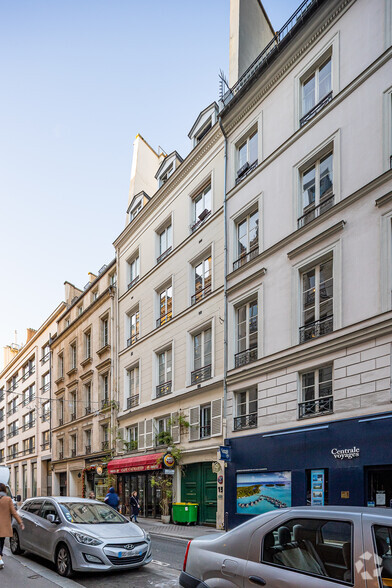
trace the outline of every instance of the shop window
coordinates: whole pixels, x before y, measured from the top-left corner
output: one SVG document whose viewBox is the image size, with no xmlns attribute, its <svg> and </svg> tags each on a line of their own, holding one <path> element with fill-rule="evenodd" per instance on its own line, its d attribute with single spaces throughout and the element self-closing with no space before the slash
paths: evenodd
<svg viewBox="0 0 392 588">
<path fill-rule="evenodd" d="M 333 412 L 333 399 L 332 376 L 332 365 L 328 365 L 318 369 L 305 372 L 300 375 L 301 389 L 301 400 L 299 404 L 299 419 L 311 417 L 319 416 Z"/>
<path fill-rule="evenodd" d="M 345 521 L 301 518 L 284 521 L 278 526 L 264 536 L 262 544 L 262 563 L 278 566 L 294 573 L 301 573 L 352 584 L 353 574 L 353 562 L 352 523 Z M 296 580 L 299 586 L 300 581 Z"/>
<path fill-rule="evenodd" d="M 301 292 L 302 296 L 301 317 L 301 325 L 299 329 L 299 334 L 300 344 L 329 333 L 333 331 L 333 259 L 330 258 L 301 273 Z"/>
</svg>

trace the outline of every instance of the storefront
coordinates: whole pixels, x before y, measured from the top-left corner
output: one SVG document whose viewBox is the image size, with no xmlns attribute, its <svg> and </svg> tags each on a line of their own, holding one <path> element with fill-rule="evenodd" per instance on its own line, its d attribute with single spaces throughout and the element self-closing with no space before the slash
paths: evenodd
<svg viewBox="0 0 392 588">
<path fill-rule="evenodd" d="M 113 460 L 108 463 L 108 471 L 110 475 L 115 475 L 117 479 L 116 486 L 120 499 L 121 512 L 126 515 L 130 515 L 130 495 L 135 490 L 138 492 L 139 502 L 141 509 L 140 516 L 144 517 L 155 518 L 160 516 L 160 492 L 159 488 L 151 484 L 151 478 L 162 469 L 160 460 L 164 454 L 158 453 Z"/>
<path fill-rule="evenodd" d="M 104 500 L 108 490 L 109 485 L 107 465 L 96 460 L 86 460 L 86 465 L 82 473 L 83 477 L 83 484 L 82 497 L 88 497 L 91 491 L 93 492 L 97 500 Z"/>
<path fill-rule="evenodd" d="M 225 444 L 231 448 L 231 461 L 227 464 L 225 482 L 225 510 L 228 514 L 229 528 L 235 527 L 254 515 L 288 506 L 315 505 L 336 505 L 392 507 L 392 412 L 358 418 L 321 423 L 317 425 L 243 437 L 227 439 Z"/>
</svg>

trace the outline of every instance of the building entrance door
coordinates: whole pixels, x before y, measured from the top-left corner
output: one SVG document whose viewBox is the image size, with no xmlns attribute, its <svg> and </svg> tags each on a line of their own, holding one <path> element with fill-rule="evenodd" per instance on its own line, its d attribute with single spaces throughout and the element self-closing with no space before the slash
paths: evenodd
<svg viewBox="0 0 392 588">
<path fill-rule="evenodd" d="M 390 507 L 392 504 L 392 466 L 380 466 L 376 467 L 367 468 L 367 501 L 373 503 L 377 507 Z"/>
<path fill-rule="evenodd" d="M 198 513 L 198 524 L 209 524 L 215 526 L 216 522 L 217 502 L 217 484 L 216 475 L 212 471 L 212 462 L 204 462 L 202 463 L 190 464 L 184 467 L 184 475 L 182 479 L 182 501 L 187 502 L 194 502 L 199 504 Z"/>
</svg>

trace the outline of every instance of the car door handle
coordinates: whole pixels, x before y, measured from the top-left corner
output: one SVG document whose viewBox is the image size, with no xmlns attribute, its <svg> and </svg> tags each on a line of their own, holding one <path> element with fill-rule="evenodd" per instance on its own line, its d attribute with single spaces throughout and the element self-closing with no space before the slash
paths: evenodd
<svg viewBox="0 0 392 588">
<path fill-rule="evenodd" d="M 266 585 L 266 581 L 263 579 L 257 576 L 249 576 L 249 580 L 254 583 L 260 585 L 264 586 Z"/>
</svg>

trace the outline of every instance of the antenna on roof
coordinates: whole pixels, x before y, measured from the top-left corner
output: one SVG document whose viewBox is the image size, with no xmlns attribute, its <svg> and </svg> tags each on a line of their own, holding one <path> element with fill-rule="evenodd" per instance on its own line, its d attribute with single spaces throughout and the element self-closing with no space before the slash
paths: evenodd
<svg viewBox="0 0 392 588">
<path fill-rule="evenodd" d="M 226 77 L 223 71 L 224 70 L 220 70 L 219 75 L 219 96 L 220 100 L 223 100 L 224 95 L 228 94 L 227 93 L 227 92 L 231 93 L 231 89 L 230 88 Z"/>
</svg>

